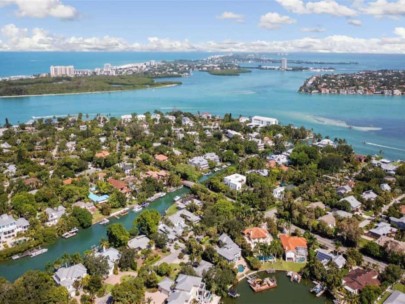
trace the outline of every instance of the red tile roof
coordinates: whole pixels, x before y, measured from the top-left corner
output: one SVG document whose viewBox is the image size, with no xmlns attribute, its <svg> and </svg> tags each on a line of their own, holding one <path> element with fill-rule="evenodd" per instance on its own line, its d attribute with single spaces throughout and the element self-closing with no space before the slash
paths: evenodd
<svg viewBox="0 0 405 304">
<path fill-rule="evenodd" d="M 98 158 L 105 158 L 109 156 L 110 154 L 108 151 L 104 150 L 102 151 L 101 151 L 95 154 L 95 157 Z"/>
<path fill-rule="evenodd" d="M 283 234 L 281 234 L 279 238 L 285 251 L 295 251 L 297 247 L 302 247 L 307 248 L 307 242 L 305 238 L 301 237 L 291 236 Z"/>
<path fill-rule="evenodd" d="M 243 233 L 251 239 L 264 239 L 268 237 L 268 233 L 265 229 L 257 227 L 255 227 L 251 228 L 245 229 Z"/>
<path fill-rule="evenodd" d="M 343 279 L 345 283 L 346 286 L 353 290 L 362 290 L 365 286 L 370 285 L 379 286 L 381 282 L 377 279 L 378 275 L 378 272 L 374 270 L 370 270 L 359 268 L 358 268 L 349 272 L 349 274 Z"/>
<path fill-rule="evenodd" d="M 109 180 L 108 178 L 108 183 L 112 185 L 115 188 L 121 191 L 122 192 L 126 193 L 130 192 L 130 191 L 126 182 L 118 180 L 111 178 Z"/>
<path fill-rule="evenodd" d="M 155 155 L 155 159 L 158 161 L 167 161 L 168 159 L 168 157 L 162 154 L 157 154 L 159 155 Z"/>
</svg>

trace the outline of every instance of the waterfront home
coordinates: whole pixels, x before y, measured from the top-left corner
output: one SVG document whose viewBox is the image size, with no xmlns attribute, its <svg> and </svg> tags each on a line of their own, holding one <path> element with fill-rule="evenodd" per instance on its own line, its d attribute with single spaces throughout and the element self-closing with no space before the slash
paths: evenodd
<svg viewBox="0 0 405 304">
<path fill-rule="evenodd" d="M 145 173 L 145 177 L 149 177 L 158 180 L 162 180 L 168 177 L 169 175 L 169 174 L 166 170 L 152 171 L 150 170 Z"/>
<path fill-rule="evenodd" d="M 109 178 L 107 181 L 112 187 L 116 189 L 122 193 L 126 195 L 130 194 L 131 191 L 128 186 L 126 182 L 124 181 L 117 180 L 112 178 Z"/>
<path fill-rule="evenodd" d="M 339 196 L 343 196 L 351 192 L 352 192 L 352 188 L 348 185 L 346 185 L 338 187 L 336 191 Z"/>
<path fill-rule="evenodd" d="M 369 229 L 369 234 L 371 237 L 378 238 L 382 236 L 392 236 L 396 234 L 397 229 L 392 227 L 391 226 L 389 223 L 381 222 L 379 223 L 378 223 L 376 227 L 370 230 Z"/>
<path fill-rule="evenodd" d="M 158 289 L 159 291 L 167 296 L 172 292 L 172 289 L 174 289 L 175 283 L 174 281 L 167 277 L 165 277 L 162 281 L 158 283 Z"/>
<path fill-rule="evenodd" d="M 247 242 L 251 247 L 253 250 L 258 243 L 263 243 L 268 244 L 272 241 L 272 237 L 271 236 L 266 229 L 265 229 L 258 227 L 254 227 L 252 228 L 248 228 L 243 231 L 243 233 Z"/>
<path fill-rule="evenodd" d="M 59 220 L 66 212 L 66 211 L 65 207 L 61 206 L 56 207 L 58 208 L 49 208 L 49 207 L 45 209 L 45 213 L 47 214 L 47 219 L 48 219 L 46 223 L 47 226 L 52 226 L 57 224 Z"/>
<path fill-rule="evenodd" d="M 391 295 L 382 303 L 385 304 L 404 304 L 405 302 L 405 293 L 396 290 L 391 293 Z"/>
<path fill-rule="evenodd" d="M 233 241 L 227 234 L 223 233 L 219 238 L 219 244 L 216 248 L 217 253 L 224 258 L 229 262 L 236 262 L 240 259 L 241 255 L 241 248 L 235 243 Z"/>
<path fill-rule="evenodd" d="M 89 212 L 93 214 L 97 209 L 92 203 L 88 202 L 78 201 L 80 202 L 77 202 L 72 205 L 73 207 L 77 207 L 79 208 L 88 210 Z"/>
<path fill-rule="evenodd" d="M 336 219 L 332 212 L 318 218 L 318 221 L 321 222 L 325 223 L 328 227 L 333 228 L 336 226 Z"/>
<path fill-rule="evenodd" d="M 204 273 L 207 273 L 209 269 L 213 267 L 213 264 L 204 260 L 201 260 L 201 261 L 195 264 L 193 264 L 193 268 L 197 275 L 201 277 L 203 277 Z"/>
<path fill-rule="evenodd" d="M 378 286 L 380 285 L 380 281 L 378 279 L 378 273 L 376 270 L 372 270 L 360 268 L 357 268 L 350 271 L 343 279 L 342 283 L 345 289 L 352 293 L 357 294 L 367 285 Z"/>
<path fill-rule="evenodd" d="M 400 218 L 390 217 L 390 222 L 397 227 L 402 230 L 405 230 L 405 216 L 403 216 Z"/>
<path fill-rule="evenodd" d="M 237 173 L 232 175 L 224 177 L 224 180 L 223 180 L 226 185 L 233 190 L 234 190 L 238 191 L 242 189 L 242 187 L 246 182 L 246 176 L 239 174 L 238 175 Z"/>
<path fill-rule="evenodd" d="M 198 303 L 205 304 L 211 303 L 212 296 L 210 292 L 206 290 L 205 284 L 202 282 L 202 278 L 188 275 L 180 274 L 175 281 L 175 285 L 174 290 L 169 296 L 167 300 L 167 304 L 180 304 L 191 303 L 194 301 Z"/>
<path fill-rule="evenodd" d="M 24 218 L 20 218 L 16 220 L 10 215 L 6 214 L 2 214 L 1 216 L 0 214 L 0 243 L 9 242 L 13 241 L 13 240 L 17 235 L 20 232 L 24 232 L 28 230 L 29 226 L 29 222 Z"/>
<path fill-rule="evenodd" d="M 127 123 L 131 122 L 133 118 L 131 114 L 125 114 L 127 115 L 123 115 L 122 114 L 121 119 L 123 123 Z"/>
<path fill-rule="evenodd" d="M 241 137 L 239 138 L 243 138 L 243 135 L 240 133 L 236 131 L 232 130 L 228 130 L 230 129 L 226 130 L 225 134 L 227 138 L 228 137 L 230 139 L 236 136 Z"/>
<path fill-rule="evenodd" d="M 186 221 L 193 224 L 199 223 L 201 219 L 200 217 L 195 215 L 189 211 L 185 209 L 183 209 L 168 217 L 168 218 L 175 226 L 179 224 L 185 228 L 187 225 L 185 224 L 185 220 Z"/>
<path fill-rule="evenodd" d="M 53 278 L 57 284 L 62 286 L 66 288 L 71 296 L 74 296 L 75 294 L 74 282 L 83 279 L 87 274 L 87 269 L 81 264 L 77 264 L 69 267 L 62 267 L 57 270 L 53 276 Z"/>
<path fill-rule="evenodd" d="M 352 212 L 360 210 L 361 204 L 354 196 L 349 196 L 347 197 L 343 198 L 338 202 L 343 202 L 345 201 L 349 203 L 350 209 Z"/>
<path fill-rule="evenodd" d="M 150 248 L 150 240 L 147 236 L 143 235 L 140 235 L 136 237 L 129 240 L 128 243 L 128 247 L 132 249 L 142 250 Z"/>
<path fill-rule="evenodd" d="M 88 197 L 93 203 L 98 204 L 104 203 L 108 201 L 109 197 L 108 195 L 102 195 L 100 196 L 95 194 L 91 192 L 90 192 L 88 196 Z"/>
<path fill-rule="evenodd" d="M 331 262 L 333 262 L 339 269 L 343 268 L 346 263 L 346 259 L 341 255 L 336 255 L 326 250 L 322 249 L 317 249 L 316 254 L 316 259 L 320 261 L 324 266 L 326 266 Z"/>
<path fill-rule="evenodd" d="M 377 198 L 377 194 L 375 193 L 371 190 L 368 190 L 362 193 L 362 198 L 365 200 L 369 200 L 373 201 Z"/>
<path fill-rule="evenodd" d="M 272 193 L 274 197 L 275 198 L 279 200 L 280 200 L 284 197 L 285 187 L 278 187 L 274 189 Z"/>
<path fill-rule="evenodd" d="M 209 168 L 209 164 L 207 160 L 203 157 L 201 156 L 197 156 L 199 157 L 194 157 L 191 159 L 190 159 L 188 163 L 193 166 L 200 170 L 207 170 Z"/>
<path fill-rule="evenodd" d="M 259 116 L 253 116 L 251 120 L 251 126 L 265 127 L 266 126 L 276 125 L 278 124 L 278 120 L 274 118 Z"/>
<path fill-rule="evenodd" d="M 307 243 L 306 239 L 302 237 L 292 236 L 284 234 L 281 234 L 279 237 L 283 247 L 285 254 L 285 260 L 287 261 L 298 262 L 305 262 L 307 259 L 308 252 L 307 247 Z"/>
<path fill-rule="evenodd" d="M 220 164 L 220 160 L 219 156 L 216 153 L 210 152 L 202 156 L 208 161 L 210 161 L 216 164 L 216 165 Z"/>
<path fill-rule="evenodd" d="M 97 252 L 96 251 L 95 256 L 99 257 L 103 257 L 106 258 L 107 261 L 109 266 L 109 276 L 113 274 L 115 264 L 118 262 L 121 256 L 120 252 L 116 249 L 112 247 L 111 247 L 107 249 L 103 248 L 101 252 Z"/>
<path fill-rule="evenodd" d="M 320 148 L 324 148 L 328 146 L 336 147 L 336 145 L 332 140 L 325 138 L 327 139 L 323 139 L 318 142 L 314 143 L 313 145 L 318 147 Z"/>
</svg>

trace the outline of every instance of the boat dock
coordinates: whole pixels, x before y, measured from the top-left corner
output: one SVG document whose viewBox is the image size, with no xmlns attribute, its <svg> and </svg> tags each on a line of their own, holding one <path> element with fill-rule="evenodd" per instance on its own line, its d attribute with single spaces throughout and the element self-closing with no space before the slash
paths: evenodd
<svg viewBox="0 0 405 304">
<path fill-rule="evenodd" d="M 76 235 L 79 230 L 79 229 L 75 227 L 74 229 L 73 227 L 73 229 L 69 231 L 64 233 L 62 236 L 62 237 L 66 239 L 72 237 Z"/>
<path fill-rule="evenodd" d="M 275 279 L 273 278 L 266 278 L 262 279 L 255 277 L 251 277 L 253 278 L 248 279 L 248 283 L 254 292 L 260 292 L 277 287 L 277 283 Z"/>
</svg>

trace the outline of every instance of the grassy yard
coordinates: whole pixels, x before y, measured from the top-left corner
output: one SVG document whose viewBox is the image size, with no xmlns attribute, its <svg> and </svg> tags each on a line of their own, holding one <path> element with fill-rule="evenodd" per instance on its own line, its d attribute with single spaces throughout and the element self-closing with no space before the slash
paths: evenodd
<svg viewBox="0 0 405 304">
<path fill-rule="evenodd" d="M 400 291 L 404 293 L 405 293 L 405 285 L 400 283 L 396 283 L 398 284 L 394 284 L 392 288 L 394 290 Z"/>
<path fill-rule="evenodd" d="M 166 215 L 169 216 L 173 215 L 174 214 L 178 211 L 177 208 L 176 204 L 174 204 L 170 206 L 166 211 Z"/>
<path fill-rule="evenodd" d="M 368 216 L 373 216 L 374 214 L 374 212 L 370 210 L 368 211 L 364 211 L 364 214 Z"/>
<path fill-rule="evenodd" d="M 276 260 L 278 261 L 271 263 L 273 262 L 264 263 L 261 268 L 261 270 L 265 270 L 271 268 L 277 270 L 287 271 L 291 271 L 298 272 L 304 268 L 306 264 L 304 263 L 300 263 L 288 262 L 281 260 Z"/>
</svg>

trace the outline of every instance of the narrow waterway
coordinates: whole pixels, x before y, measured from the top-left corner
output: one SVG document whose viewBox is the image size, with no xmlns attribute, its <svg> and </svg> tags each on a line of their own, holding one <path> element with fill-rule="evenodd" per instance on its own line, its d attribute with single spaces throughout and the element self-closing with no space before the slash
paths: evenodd
<svg viewBox="0 0 405 304">
<path fill-rule="evenodd" d="M 329 304 L 333 302 L 324 296 L 318 297 L 308 291 L 313 287 L 312 281 L 302 280 L 301 283 L 291 283 L 285 272 L 278 272 L 275 274 L 268 275 L 276 277 L 277 283 L 277 287 L 266 291 L 257 293 L 253 292 L 245 279 L 240 282 L 236 288 L 238 294 L 239 292 L 240 297 L 236 299 L 226 298 L 224 301 L 225 304 L 299 304 Z"/>
<path fill-rule="evenodd" d="M 27 271 L 35 269 L 43 270 L 47 264 L 53 262 L 64 254 L 82 253 L 85 251 L 90 249 L 93 245 L 97 245 L 101 239 L 106 238 L 107 225 L 96 224 L 87 229 L 81 229 L 76 236 L 68 239 L 59 238 L 57 242 L 49 246 L 47 252 L 41 255 L 34 257 L 27 257 L 17 260 L 12 260 L 4 262 L 0 264 L 0 277 L 4 277 L 10 281 L 13 281 Z M 190 190 L 184 187 L 174 192 L 169 193 L 163 197 L 158 199 L 150 204 L 146 209 L 153 209 L 158 210 L 162 215 L 173 203 L 173 198 L 179 195 L 183 195 L 189 192 Z M 139 215 L 131 210 L 127 215 L 123 216 L 118 219 L 114 218 L 110 218 L 110 223 L 122 223 L 127 229 L 131 228 L 134 220 Z M 204 176 L 201 180 L 202 182 L 208 177 Z"/>
</svg>

